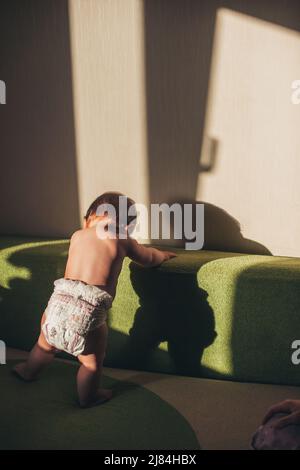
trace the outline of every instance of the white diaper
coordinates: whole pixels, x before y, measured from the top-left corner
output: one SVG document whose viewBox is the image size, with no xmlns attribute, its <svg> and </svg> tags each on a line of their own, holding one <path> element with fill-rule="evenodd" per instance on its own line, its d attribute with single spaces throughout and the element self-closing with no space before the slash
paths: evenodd
<svg viewBox="0 0 300 470">
<path fill-rule="evenodd" d="M 100 288 L 95 286 L 86 284 L 81 281 L 65 279 L 59 279 L 54 282 L 54 291 L 48 303 L 45 313 L 46 320 L 41 328 L 48 343 L 58 349 L 66 352 L 72 355 L 77 356 L 84 351 L 88 333 L 102 325 L 107 320 L 107 312 L 112 304 L 112 296 L 108 293 Z"/>
</svg>

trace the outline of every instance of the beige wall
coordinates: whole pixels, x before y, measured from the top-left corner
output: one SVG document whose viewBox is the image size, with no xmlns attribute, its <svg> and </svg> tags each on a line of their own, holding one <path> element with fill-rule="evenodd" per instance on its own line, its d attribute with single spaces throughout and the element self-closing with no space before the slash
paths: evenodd
<svg viewBox="0 0 300 470">
<path fill-rule="evenodd" d="M 299 187 L 300 155 L 300 106 L 293 105 L 291 101 L 291 84 L 300 74 L 300 33 L 226 8 L 218 11 L 215 33 L 204 142 L 213 137 L 218 143 L 217 159 L 213 171 L 199 175 L 197 197 L 208 201 L 226 210 L 240 222 L 243 233 L 249 238 L 260 242 L 274 254 L 300 255 L 299 235 L 300 231 L 300 196 Z M 204 146 L 202 158 L 207 158 L 207 151 Z"/>
<path fill-rule="evenodd" d="M 300 256 L 298 245 L 300 199 L 298 192 L 300 106 L 291 104 L 291 81 L 300 78 L 300 5 L 298 1 L 188 0 L 68 0 L 68 13 L 62 1 L 48 0 L 44 2 L 30 0 L 26 13 L 21 1 L 6 3 L 14 6 L 10 20 L 18 29 L 2 26 L 1 48 L 7 43 L 2 77 L 7 83 L 7 105 L 0 107 L 3 166 L 1 196 L 11 200 L 10 207 L 1 205 L 2 232 L 68 235 L 90 203 L 100 192 L 111 189 L 125 192 L 140 202 L 201 200 L 206 202 L 206 247 Z M 25 209 L 26 217 L 19 211 L 20 198 Z"/>
<path fill-rule="evenodd" d="M 143 35 L 143 3 L 139 0 L 69 0 L 72 55 L 72 66 L 74 86 L 74 100 L 76 131 L 78 176 L 81 213 L 84 213 L 91 202 L 102 192 L 112 190 L 122 191 L 138 201 L 147 202 L 148 192 L 146 136 L 147 129 L 145 93 Z"/>
<path fill-rule="evenodd" d="M 69 25 L 67 2 L 63 0 L 48 0 L 44 1 L 28 0 L 5 0 L 1 2 L 0 25 L 0 78 L 6 82 L 7 103 L 0 106 L 0 152 L 1 160 L 0 183 L 0 233 L 51 236 L 61 236 L 68 235 L 78 226 L 79 220 L 75 141 L 73 112 L 72 79 L 70 65 Z"/>
<path fill-rule="evenodd" d="M 300 111 L 290 103 L 291 82 L 298 77 L 300 67 L 299 32 L 295 31 L 295 16 L 299 15 L 299 9 L 294 1 L 283 13 L 282 2 L 255 2 L 251 12 L 244 1 L 222 2 L 173 1 L 105 0 L 70 0 L 72 57 L 74 84 L 79 190 L 82 211 L 101 190 L 118 189 L 129 194 L 140 202 L 175 201 L 206 201 L 206 247 L 263 253 L 299 255 L 297 236 L 299 222 L 297 215 L 298 202 L 297 187 L 299 135 Z"/>
</svg>

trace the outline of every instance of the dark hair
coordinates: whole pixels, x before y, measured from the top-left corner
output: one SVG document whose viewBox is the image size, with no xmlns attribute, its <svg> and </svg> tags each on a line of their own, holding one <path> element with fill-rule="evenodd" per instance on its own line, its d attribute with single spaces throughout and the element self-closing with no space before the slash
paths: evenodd
<svg viewBox="0 0 300 470">
<path fill-rule="evenodd" d="M 121 196 L 126 197 L 127 207 L 127 221 L 128 225 L 132 223 L 137 217 L 136 212 L 132 215 L 128 216 L 129 209 L 133 206 L 135 206 L 135 202 L 131 199 L 121 193 L 115 192 L 106 192 L 96 198 L 93 202 L 89 207 L 86 213 L 85 217 L 86 221 L 92 215 L 96 214 L 98 207 L 103 204 L 109 204 L 113 206 L 116 212 L 116 222 L 119 226 L 119 197 Z"/>
</svg>

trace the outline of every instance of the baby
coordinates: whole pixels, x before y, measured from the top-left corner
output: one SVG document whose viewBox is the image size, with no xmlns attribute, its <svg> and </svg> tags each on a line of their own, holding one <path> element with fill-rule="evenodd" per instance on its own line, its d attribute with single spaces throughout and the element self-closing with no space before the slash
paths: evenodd
<svg viewBox="0 0 300 470">
<path fill-rule="evenodd" d="M 127 224 L 123 224 L 119 211 L 119 199 L 125 197 L 118 193 L 107 192 L 98 197 L 90 206 L 84 219 L 84 228 L 72 234 L 64 278 L 54 281 L 54 290 L 42 317 L 40 335 L 26 362 L 19 364 L 14 368 L 14 372 L 25 381 L 33 381 L 42 369 L 51 362 L 57 352 L 64 351 L 77 357 L 81 365 L 77 374 L 77 388 L 80 407 L 87 407 L 100 404 L 110 399 L 112 395 L 111 390 L 100 388 L 100 381 L 107 342 L 108 329 L 106 321 L 108 312 L 114 298 L 118 279 L 124 258 L 128 256 L 131 260 L 145 267 L 154 267 L 175 256 L 172 252 L 163 251 L 141 245 L 129 235 L 129 229 L 135 221 L 137 214 L 129 216 L 135 204 L 131 199 L 125 198 L 127 206 Z M 100 215 L 98 209 L 105 206 L 114 208 L 114 218 L 106 211 Z"/>
</svg>

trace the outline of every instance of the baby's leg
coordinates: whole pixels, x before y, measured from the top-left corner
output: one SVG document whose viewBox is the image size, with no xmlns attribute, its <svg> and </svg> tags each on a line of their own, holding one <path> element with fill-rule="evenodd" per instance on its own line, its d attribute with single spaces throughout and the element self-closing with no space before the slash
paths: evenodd
<svg viewBox="0 0 300 470">
<path fill-rule="evenodd" d="M 53 346 L 49 345 L 44 336 L 44 335 L 41 329 L 40 335 L 37 342 L 31 351 L 28 358 L 26 362 L 21 363 L 15 366 L 14 371 L 19 377 L 26 381 L 30 381 L 34 380 L 42 369 L 50 363 L 53 359 L 55 355 L 56 350 Z M 42 318 L 41 325 L 45 322 L 45 313 Z"/>
<path fill-rule="evenodd" d="M 110 399 L 112 395 L 111 390 L 105 389 L 100 389 L 100 383 L 107 342 L 108 328 L 106 322 L 102 326 L 90 332 L 86 344 L 83 354 L 79 355 L 78 358 L 81 364 L 77 376 L 77 387 L 80 405 L 83 407 L 94 406 L 102 403 Z"/>
</svg>

